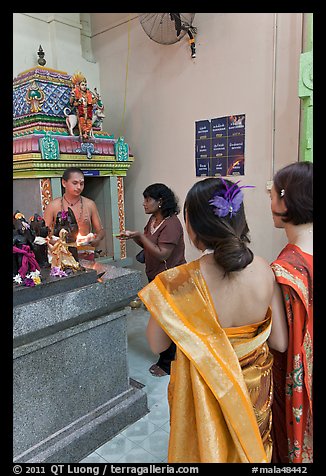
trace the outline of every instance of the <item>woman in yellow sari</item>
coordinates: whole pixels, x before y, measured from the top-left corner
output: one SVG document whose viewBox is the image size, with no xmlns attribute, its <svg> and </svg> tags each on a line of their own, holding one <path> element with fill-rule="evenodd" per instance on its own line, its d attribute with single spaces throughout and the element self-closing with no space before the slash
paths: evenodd
<svg viewBox="0 0 326 476">
<path fill-rule="evenodd" d="M 168 463 L 203 462 L 270 462 L 272 449 L 271 430 L 271 408 L 273 396 L 272 369 L 273 358 L 269 350 L 267 339 L 281 352 L 287 348 L 287 331 L 281 296 L 268 263 L 263 259 L 254 255 L 247 246 L 249 232 L 244 212 L 242 187 L 226 179 L 209 178 L 195 184 L 188 192 L 184 207 L 186 226 L 190 239 L 204 255 L 199 259 L 161 273 L 138 294 L 151 314 L 147 330 L 147 337 L 153 352 L 162 352 L 173 341 L 177 346 L 176 360 L 172 364 L 168 395 L 170 410 L 170 435 L 168 457 Z M 272 333 L 271 328 L 272 306 L 275 310 Z"/>
</svg>

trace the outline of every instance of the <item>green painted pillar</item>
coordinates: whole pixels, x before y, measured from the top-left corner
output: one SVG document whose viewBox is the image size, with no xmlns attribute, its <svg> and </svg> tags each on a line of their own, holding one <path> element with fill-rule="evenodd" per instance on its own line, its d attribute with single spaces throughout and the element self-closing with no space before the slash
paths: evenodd
<svg viewBox="0 0 326 476">
<path fill-rule="evenodd" d="M 301 55 L 300 60 L 300 69 L 299 76 L 298 95 L 301 100 L 301 112 L 300 135 L 300 141 L 299 160 L 313 162 L 313 13 L 304 14 L 304 30 L 305 35 L 304 40 L 304 51 Z"/>
<path fill-rule="evenodd" d="M 61 177 L 50 178 L 51 182 L 52 194 L 52 199 L 54 199 L 62 196 L 61 181 Z"/>
</svg>

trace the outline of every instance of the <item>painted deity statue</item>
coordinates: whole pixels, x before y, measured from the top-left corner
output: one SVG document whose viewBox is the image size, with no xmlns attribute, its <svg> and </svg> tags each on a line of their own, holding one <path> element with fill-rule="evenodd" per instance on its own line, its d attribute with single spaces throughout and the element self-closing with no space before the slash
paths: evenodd
<svg viewBox="0 0 326 476">
<path fill-rule="evenodd" d="M 97 90 L 97 88 L 94 88 L 94 93 L 96 98 L 96 102 L 94 106 L 93 113 L 93 117 L 92 122 L 93 126 L 98 127 L 102 132 L 103 126 L 103 119 L 106 117 L 104 113 L 104 105 L 102 101 L 101 97 Z"/>
<path fill-rule="evenodd" d="M 94 93 L 89 90 L 87 86 L 87 81 L 85 77 L 81 72 L 77 72 L 72 76 L 71 80 L 73 84 L 70 97 L 70 106 L 74 109 L 75 107 L 76 115 L 69 108 L 65 108 L 66 121 L 70 135 L 74 135 L 73 131 L 74 127 L 78 124 L 80 138 L 87 140 L 91 137 L 95 137 L 92 130 L 94 124 L 101 129 L 102 121 L 105 116 L 103 112 L 104 107 L 100 96 L 95 87 Z"/>
<path fill-rule="evenodd" d="M 13 216 L 13 277 L 18 273 L 23 279 L 31 271 L 40 270 L 40 266 L 35 258 L 33 242 L 34 244 L 35 235 L 24 215 L 17 209 Z"/>
<path fill-rule="evenodd" d="M 75 260 L 73 256 L 69 250 L 69 245 L 67 242 L 67 236 L 69 232 L 63 227 L 59 232 L 59 238 L 54 245 L 50 245 L 49 244 L 52 256 L 51 267 L 57 267 L 64 271 L 65 269 L 69 268 L 76 271 L 81 268 L 80 264 Z"/>
<path fill-rule="evenodd" d="M 77 245 L 76 243 L 79 230 L 78 224 L 76 218 L 72 209 L 69 206 L 67 211 L 62 210 L 57 213 L 55 224 L 54 223 L 53 235 L 58 238 L 60 234 L 61 229 L 65 229 L 68 233 L 64 236 L 67 243 L 68 243 L 69 251 L 77 262 L 78 260 Z"/>
<path fill-rule="evenodd" d="M 48 250 L 47 239 L 49 232 L 49 228 L 45 225 L 45 221 L 43 217 L 36 213 L 30 217 L 29 222 L 31 231 L 34 233 L 35 237 L 33 244 L 34 249 L 35 257 L 41 268 L 44 267 L 46 268 L 50 266 L 48 259 Z"/>
</svg>

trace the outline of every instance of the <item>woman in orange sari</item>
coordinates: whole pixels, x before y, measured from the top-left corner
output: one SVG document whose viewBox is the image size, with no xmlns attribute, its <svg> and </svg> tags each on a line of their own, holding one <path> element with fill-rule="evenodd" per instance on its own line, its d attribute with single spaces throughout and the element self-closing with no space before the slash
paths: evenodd
<svg viewBox="0 0 326 476">
<path fill-rule="evenodd" d="M 203 254 L 201 258 L 160 273 L 138 294 L 151 314 L 148 325 L 147 336 L 152 350 L 158 353 L 169 347 L 172 341 L 177 345 L 176 360 L 172 362 L 168 396 L 170 411 L 170 435 L 168 455 L 168 463 L 203 462 L 267 462 L 271 461 L 272 443 L 270 434 L 271 424 L 271 406 L 273 397 L 272 372 L 273 359 L 267 343 L 268 338 L 278 350 L 283 352 L 287 346 L 287 331 L 280 293 L 277 287 L 274 297 L 274 277 L 269 265 L 264 259 L 254 255 L 247 245 L 249 241 L 247 224 L 244 211 L 242 187 L 230 181 L 217 178 L 208 178 L 195 184 L 188 192 L 184 207 L 186 226 L 190 239 Z M 271 326 L 271 305 L 277 309 Z"/>
<path fill-rule="evenodd" d="M 282 291 L 289 329 L 289 342 L 287 352 L 281 353 L 273 350 L 274 358 L 273 368 L 275 395 L 273 407 L 273 423 L 272 434 L 275 435 L 274 441 L 273 462 L 290 463 L 307 463 L 313 461 L 313 403 L 312 391 L 313 369 L 313 164 L 309 162 L 298 162 L 284 167 L 276 173 L 271 191 L 271 207 L 275 228 L 285 228 L 288 243 L 271 266 Z"/>
</svg>

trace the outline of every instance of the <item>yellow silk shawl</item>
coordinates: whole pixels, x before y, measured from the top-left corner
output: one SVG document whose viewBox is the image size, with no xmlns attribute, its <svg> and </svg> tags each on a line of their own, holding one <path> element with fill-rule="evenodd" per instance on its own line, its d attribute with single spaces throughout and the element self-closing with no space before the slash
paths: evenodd
<svg viewBox="0 0 326 476">
<path fill-rule="evenodd" d="M 266 342 L 271 330 L 271 310 L 268 310 L 265 320 L 253 325 L 223 329 L 220 325 L 206 284 L 200 271 L 199 259 L 161 273 L 137 294 L 152 315 L 177 346 L 176 360 L 172 362 L 168 395 L 170 410 L 170 435 L 168 455 L 168 463 L 201 462 L 270 462 L 272 447 L 270 432 L 271 425 L 272 381 L 271 369 L 273 359 Z"/>
</svg>

